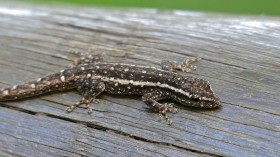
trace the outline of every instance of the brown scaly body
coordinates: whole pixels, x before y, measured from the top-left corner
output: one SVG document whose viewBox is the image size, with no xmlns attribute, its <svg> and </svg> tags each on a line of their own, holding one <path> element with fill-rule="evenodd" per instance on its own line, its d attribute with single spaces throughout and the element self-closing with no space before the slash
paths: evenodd
<svg viewBox="0 0 280 157">
<path fill-rule="evenodd" d="M 173 123 L 166 115 L 167 112 L 177 113 L 177 109 L 171 104 L 161 104 L 156 101 L 167 98 L 177 101 L 184 105 L 202 108 L 214 108 L 220 106 L 219 98 L 214 94 L 208 81 L 201 79 L 191 77 L 182 75 L 172 72 L 173 68 L 184 71 L 189 71 L 195 68 L 190 64 L 196 61 L 196 59 L 186 60 L 183 64 L 167 61 L 162 61 L 162 67 L 164 70 L 151 67 L 140 66 L 116 63 L 102 63 L 103 55 L 97 55 L 95 56 L 86 54 L 79 60 L 73 68 L 66 69 L 54 74 L 36 80 L 23 85 L 14 86 L 11 88 L 2 89 L 0 92 L 0 101 L 6 101 L 19 99 L 33 96 L 55 91 L 61 91 L 65 90 L 76 89 L 82 93 L 83 97 L 80 102 L 67 108 L 67 111 L 71 112 L 77 107 L 82 104 L 87 104 L 90 113 L 92 110 L 90 103 L 99 101 L 96 98 L 100 93 L 105 92 L 113 94 L 133 94 L 142 95 L 142 99 L 149 107 L 162 116 L 165 116 L 169 124 Z"/>
</svg>

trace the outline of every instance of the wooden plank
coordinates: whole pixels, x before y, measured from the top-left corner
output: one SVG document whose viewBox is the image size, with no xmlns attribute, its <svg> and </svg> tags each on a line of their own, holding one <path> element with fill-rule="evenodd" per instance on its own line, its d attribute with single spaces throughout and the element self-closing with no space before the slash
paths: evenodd
<svg viewBox="0 0 280 157">
<path fill-rule="evenodd" d="M 166 146 L 159 143 L 149 143 L 134 139 L 126 135 L 120 134 L 111 130 L 102 130 L 96 129 L 81 123 L 75 123 L 39 114 L 36 115 L 1 107 L 1 119 L 0 150 L 4 155 L 23 156 L 182 156 L 186 155 L 193 156 L 199 156 L 196 154 L 179 148 Z"/>
<path fill-rule="evenodd" d="M 165 156 L 198 156 L 202 155 L 223 156 L 279 156 L 280 138 L 280 97 L 280 81 L 279 26 L 279 18 L 265 17 L 222 15 L 176 11 L 100 9 L 94 8 L 70 8 L 39 6 L 34 7 L 30 5 L 16 4 L 11 5 L 3 3 L 0 8 L 0 84 L 2 88 L 34 79 L 60 70 L 70 65 L 76 57 L 69 50 L 91 51 L 95 53 L 104 52 L 108 55 L 108 61 L 140 64 L 158 66 L 162 59 L 180 60 L 187 56 L 200 56 L 203 60 L 198 65 L 198 70 L 190 74 L 186 74 L 209 80 L 222 101 L 223 108 L 213 111 L 192 109 L 178 105 L 180 112 L 173 116 L 174 125 L 170 126 L 158 121 L 158 116 L 149 110 L 138 96 L 119 96 L 104 94 L 100 96 L 102 103 L 94 105 L 94 113 L 89 116 L 84 108 L 80 108 L 71 114 L 65 113 L 65 108 L 78 100 L 80 96 L 75 92 L 58 93 L 15 102 L 1 103 L 1 130 L 0 151 L 4 151 L 6 156 L 13 155 L 19 155 L 16 150 L 21 149 L 26 157 L 33 153 L 54 156 L 60 156 L 65 155 L 76 156 L 109 156 L 111 152 L 116 155 Z M 85 150 L 75 146 L 77 141 L 67 141 L 69 135 L 81 138 Z M 45 137 L 51 136 L 54 140 L 49 143 L 42 142 Z M 74 130 L 91 130 L 77 135 Z M 13 129 L 26 129 L 18 135 Z M 19 143 L 19 147 L 13 147 L 14 142 Z M 101 150 L 99 145 L 106 145 Z M 137 150 L 139 144 L 142 151 Z M 17 118 L 21 123 L 16 123 Z M 27 125 L 32 122 L 33 126 Z M 36 149 L 32 146 L 41 147 Z"/>
</svg>

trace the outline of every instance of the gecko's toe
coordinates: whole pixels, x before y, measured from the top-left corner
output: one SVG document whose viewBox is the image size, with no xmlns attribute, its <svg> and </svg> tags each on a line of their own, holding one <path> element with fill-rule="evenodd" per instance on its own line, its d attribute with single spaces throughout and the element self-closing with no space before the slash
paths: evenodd
<svg viewBox="0 0 280 157">
<path fill-rule="evenodd" d="M 173 103 L 172 103 L 164 103 L 164 105 L 163 103 L 164 107 L 162 111 L 164 113 L 168 112 L 171 113 L 175 113 L 173 114 L 178 113 L 178 109 L 176 107 L 175 108 Z"/>
<path fill-rule="evenodd" d="M 68 107 L 66 109 L 67 112 L 71 112 L 76 108 L 82 104 L 81 102 L 82 101 L 78 102 L 73 105 L 71 105 Z"/>
<path fill-rule="evenodd" d="M 101 102 L 100 101 L 99 99 L 95 99 L 94 98 L 93 103 L 97 104 Z"/>
<path fill-rule="evenodd" d="M 93 112 L 93 108 L 92 108 L 91 104 L 87 104 L 88 110 L 88 114 L 91 114 Z"/>
<path fill-rule="evenodd" d="M 166 120 L 168 125 L 172 125 L 173 122 L 172 119 L 171 119 L 167 116 L 165 116 Z"/>
<path fill-rule="evenodd" d="M 171 125 L 173 122 L 171 118 L 170 118 L 165 114 L 159 113 L 159 117 L 160 117 L 159 121 L 161 121 L 164 116 L 166 120 L 168 125 Z"/>
<path fill-rule="evenodd" d="M 72 105 L 66 108 L 67 113 L 68 112 L 72 112 L 75 108 L 74 105 Z"/>
<path fill-rule="evenodd" d="M 88 99 L 82 98 L 79 102 L 75 103 L 75 104 L 68 107 L 66 109 L 67 112 L 71 112 L 75 109 L 83 104 L 85 104 L 88 109 L 88 114 L 92 113 L 93 112 L 92 103 L 92 102 L 97 103 L 99 102 L 99 99 Z"/>
</svg>

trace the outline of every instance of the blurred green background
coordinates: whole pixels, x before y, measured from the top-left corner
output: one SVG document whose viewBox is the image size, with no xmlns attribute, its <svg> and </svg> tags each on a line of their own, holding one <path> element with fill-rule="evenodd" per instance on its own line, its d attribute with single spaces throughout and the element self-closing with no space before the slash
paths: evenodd
<svg viewBox="0 0 280 157">
<path fill-rule="evenodd" d="M 267 15 L 280 16 L 280 0 L 20 0 L 23 1 L 37 3 L 61 5 L 69 4 L 73 5 L 90 6 L 115 7 L 134 7 L 149 8 L 172 9 L 186 10 L 195 11 L 218 12 L 225 13 L 248 14 Z"/>
</svg>

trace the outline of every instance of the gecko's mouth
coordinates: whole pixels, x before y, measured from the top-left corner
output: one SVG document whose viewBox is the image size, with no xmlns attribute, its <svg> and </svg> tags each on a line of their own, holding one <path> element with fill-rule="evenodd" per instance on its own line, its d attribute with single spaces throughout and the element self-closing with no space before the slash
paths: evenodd
<svg viewBox="0 0 280 157">
<path fill-rule="evenodd" d="M 192 101 L 196 101 L 198 107 L 205 108 L 217 108 L 221 106 L 221 102 L 219 98 L 214 94 L 210 97 L 212 98 L 202 98 L 202 100 L 194 100 Z"/>
<path fill-rule="evenodd" d="M 194 99 L 196 100 L 192 99 L 188 99 L 187 101 L 182 100 L 179 102 L 188 106 L 191 106 L 197 108 L 217 108 L 221 106 L 220 100 L 219 99 L 210 101 L 200 100 L 196 99 L 198 100 Z"/>
<path fill-rule="evenodd" d="M 197 106 L 199 106 L 203 108 L 216 108 L 220 106 L 221 106 L 220 101 L 198 101 L 197 104 L 198 102 Z"/>
</svg>

